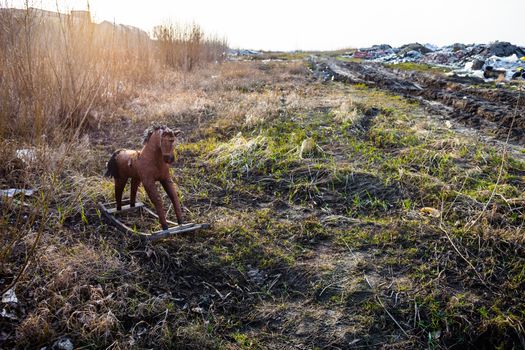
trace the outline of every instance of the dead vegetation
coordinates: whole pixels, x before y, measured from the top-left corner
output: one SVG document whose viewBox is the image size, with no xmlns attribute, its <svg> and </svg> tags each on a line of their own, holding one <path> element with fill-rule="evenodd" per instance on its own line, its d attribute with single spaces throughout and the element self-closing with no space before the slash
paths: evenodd
<svg viewBox="0 0 525 350">
<path fill-rule="evenodd" d="M 160 80 L 166 64 L 178 70 L 190 71 L 207 63 L 222 61 L 227 45 L 224 39 L 207 36 L 196 24 L 187 28 L 173 24 L 158 26 L 156 32 L 156 41 L 151 40 L 147 33 L 136 28 L 103 22 L 99 24 L 92 23 L 89 12 L 80 12 L 84 16 L 45 11 L 29 7 L 25 9 L 11 9 L 0 6 L 0 79 L 2 83 L 0 121 L 0 129 L 3 137 L 8 138 L 17 135 L 47 142 L 62 142 L 65 134 L 70 138 L 77 138 L 82 130 L 95 127 L 110 116 L 113 111 L 134 96 L 141 85 Z"/>
<path fill-rule="evenodd" d="M 523 345 L 524 281 L 523 276 L 524 162 L 457 130 L 413 101 L 360 85 L 318 81 L 308 73 L 306 63 L 296 60 L 235 62 L 199 67 L 190 72 L 172 72 L 139 87 L 121 103 L 109 106 L 100 122 L 72 142 L 34 145 L 34 158 L 23 160 L 15 154 L 20 144 L 6 137 L 1 153 L 2 186 L 35 187 L 35 196 L 1 202 L 2 239 L 0 282 L 3 292 L 13 285 L 18 301 L 0 304 L 5 313 L 0 319 L 0 342 L 4 348 L 51 347 L 57 340 L 68 338 L 76 347 L 97 348 L 263 349 L 358 348 L 517 348 Z M 151 245 L 124 235 L 103 223 L 95 203 L 112 198 L 112 183 L 101 176 L 105 162 L 114 148 L 138 146 L 144 129 L 155 119 L 185 131 L 176 150 L 177 170 L 173 172 L 189 220 L 212 223 L 212 228 L 199 234 L 178 236 Z M 128 218 L 147 227 L 140 217 Z"/>
<path fill-rule="evenodd" d="M 179 70 L 190 71 L 204 62 L 221 62 L 224 60 L 226 51 L 228 47 L 226 40 L 215 37 L 210 37 L 206 38 L 202 29 L 196 24 L 185 26 L 171 23 L 167 23 L 154 28 L 154 36 L 157 41 L 159 47 L 161 60 L 166 65 Z"/>
<path fill-rule="evenodd" d="M 0 121 L 4 138 L 14 135 L 39 139 L 45 136 L 49 140 L 62 139 L 63 130 L 70 130 L 71 136 L 89 123 L 96 123 L 98 114 L 103 106 L 115 106 L 133 93 L 134 86 L 148 80 L 155 72 L 155 66 L 151 43 L 136 33 L 121 33 L 115 28 L 106 28 L 62 14 L 52 17 L 35 9 L 31 9 L 15 11 L 3 8 L 1 12 L 2 27 L 0 31 L 1 63 L 2 94 L 0 98 L 3 105 Z"/>
</svg>

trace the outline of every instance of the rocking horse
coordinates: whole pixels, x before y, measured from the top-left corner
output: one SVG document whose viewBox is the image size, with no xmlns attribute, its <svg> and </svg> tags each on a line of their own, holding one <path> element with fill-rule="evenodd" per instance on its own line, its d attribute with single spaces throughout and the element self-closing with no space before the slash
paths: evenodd
<svg viewBox="0 0 525 350">
<path fill-rule="evenodd" d="M 99 204 L 103 214 L 115 225 L 120 229 L 127 232 L 136 233 L 148 239 L 157 239 L 166 237 L 172 234 L 198 230 L 198 229 L 210 227 L 206 224 L 183 224 L 183 217 L 180 202 L 173 182 L 170 176 L 169 167 L 174 161 L 173 149 L 176 137 L 182 132 L 177 129 L 173 130 L 164 125 L 154 124 L 144 132 L 143 148 L 139 151 L 134 150 L 122 149 L 115 151 L 108 162 L 105 177 L 114 177 L 115 202 Z M 139 232 L 127 226 L 116 218 L 116 214 L 135 209 L 140 209 L 159 220 L 162 230 L 151 233 Z M 168 224 L 175 225 L 175 223 L 167 220 L 162 201 L 155 185 L 159 181 L 170 199 L 179 225 L 170 228 Z M 156 210 L 156 214 L 145 206 L 142 202 L 136 202 L 137 189 L 142 182 L 145 190 Z M 122 196 L 127 183 L 131 177 L 130 199 L 123 201 Z"/>
</svg>

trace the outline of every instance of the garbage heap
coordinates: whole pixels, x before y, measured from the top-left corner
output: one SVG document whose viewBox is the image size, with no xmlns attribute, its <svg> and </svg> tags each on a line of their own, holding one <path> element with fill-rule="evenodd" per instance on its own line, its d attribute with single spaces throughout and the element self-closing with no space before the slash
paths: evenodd
<svg viewBox="0 0 525 350">
<path fill-rule="evenodd" d="M 525 48 L 514 45 L 508 42 L 497 42 L 489 44 L 476 44 L 466 45 L 457 43 L 449 46 L 439 47 L 429 44 L 412 43 L 395 48 L 385 44 L 360 49 L 352 53 L 347 53 L 345 57 L 359 58 L 376 62 L 394 64 L 408 62 L 422 63 L 449 68 L 452 74 L 481 78 L 487 81 L 499 81 L 525 78 Z"/>
</svg>

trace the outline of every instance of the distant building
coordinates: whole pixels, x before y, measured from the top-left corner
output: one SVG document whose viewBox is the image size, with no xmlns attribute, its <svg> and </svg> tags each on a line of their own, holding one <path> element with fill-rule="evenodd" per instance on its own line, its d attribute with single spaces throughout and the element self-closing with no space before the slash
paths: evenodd
<svg viewBox="0 0 525 350">
<path fill-rule="evenodd" d="M 71 18 L 75 21 L 79 21 L 81 23 L 92 23 L 91 18 L 90 11 L 80 10 L 71 10 L 70 14 Z"/>
<path fill-rule="evenodd" d="M 52 24 L 59 28 L 60 23 L 71 23 L 77 25 L 83 25 L 87 24 L 94 25 L 95 32 L 101 35 L 108 35 L 126 37 L 125 39 L 149 41 L 150 39 L 148 33 L 141 29 L 133 26 L 112 23 L 107 21 L 97 24 L 92 22 L 91 14 L 89 10 L 73 10 L 68 14 L 44 10 L 36 8 L 30 7 L 26 9 L 8 8 L 0 8 L 0 23 L 3 16 L 8 16 L 14 19 L 20 19 L 28 16 L 32 19 L 37 19 L 34 23 L 41 25 L 48 25 Z M 6 19 L 9 17 L 3 17 Z"/>
</svg>

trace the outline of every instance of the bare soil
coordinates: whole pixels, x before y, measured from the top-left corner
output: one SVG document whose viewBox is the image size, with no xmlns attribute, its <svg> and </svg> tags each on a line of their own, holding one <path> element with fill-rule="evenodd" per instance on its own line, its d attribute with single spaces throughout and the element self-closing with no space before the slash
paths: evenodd
<svg viewBox="0 0 525 350">
<path fill-rule="evenodd" d="M 365 84 L 371 87 L 377 87 L 408 98 L 415 98 L 433 112 L 461 122 L 465 125 L 475 128 L 486 134 L 495 136 L 505 141 L 509 135 L 511 141 L 521 145 L 525 145 L 525 98 L 520 90 L 494 87 L 480 79 L 473 78 L 432 74 L 423 72 L 396 70 L 377 63 L 367 63 L 345 62 L 332 59 L 314 61 L 315 71 L 327 72 L 336 80 L 356 84 Z"/>
</svg>

